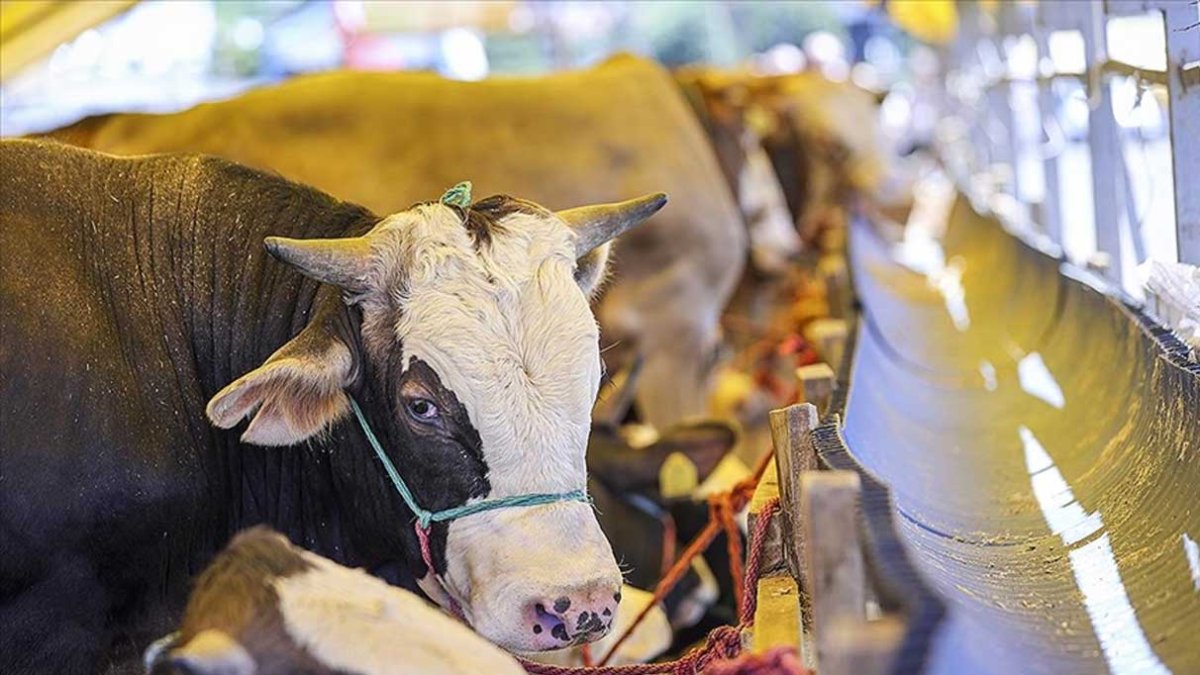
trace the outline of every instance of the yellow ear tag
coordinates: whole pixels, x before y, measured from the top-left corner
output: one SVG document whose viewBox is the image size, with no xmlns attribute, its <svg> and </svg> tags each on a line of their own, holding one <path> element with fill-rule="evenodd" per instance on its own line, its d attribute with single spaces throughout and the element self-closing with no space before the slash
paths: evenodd
<svg viewBox="0 0 1200 675">
<path fill-rule="evenodd" d="M 673 452 L 664 460 L 659 473 L 659 484 L 660 492 L 663 498 L 676 498 L 689 496 L 698 486 L 699 482 L 698 470 L 695 464 L 682 452 Z"/>
</svg>

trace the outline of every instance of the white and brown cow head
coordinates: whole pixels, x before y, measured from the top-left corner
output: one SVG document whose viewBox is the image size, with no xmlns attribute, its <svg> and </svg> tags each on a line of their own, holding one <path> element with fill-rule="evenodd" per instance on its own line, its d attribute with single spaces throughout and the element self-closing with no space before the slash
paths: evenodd
<svg viewBox="0 0 1200 675">
<path fill-rule="evenodd" d="M 555 214 L 531 203 L 507 197 L 491 197 L 464 209 L 435 202 L 384 218 L 363 236 L 328 240 L 267 239 L 268 251 L 312 278 L 339 287 L 352 321 L 319 316 L 258 368 L 229 385 L 210 401 L 207 412 L 214 424 L 227 429 L 252 416 L 241 439 L 256 445 L 293 445 L 322 433 L 346 416 L 352 391 L 421 507 L 435 512 L 481 499 L 585 489 L 590 410 L 602 377 L 597 326 L 587 301 L 604 276 L 609 240 L 656 212 L 666 201 L 661 194 L 617 204 L 577 208 Z M 407 540 L 408 560 L 425 591 L 444 606 L 459 603 L 467 619 L 485 636 L 506 647 L 525 650 L 553 649 L 600 638 L 612 622 L 622 578 L 589 504 L 573 501 L 527 507 L 495 509 L 432 526 L 433 565 L 442 576 L 449 599 Z M 411 513 L 396 508 L 395 530 L 410 532 Z"/>
</svg>

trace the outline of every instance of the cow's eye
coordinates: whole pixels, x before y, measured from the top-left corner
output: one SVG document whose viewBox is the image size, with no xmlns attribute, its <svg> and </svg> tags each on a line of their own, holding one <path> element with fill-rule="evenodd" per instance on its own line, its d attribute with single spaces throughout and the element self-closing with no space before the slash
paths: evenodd
<svg viewBox="0 0 1200 675">
<path fill-rule="evenodd" d="M 407 407 L 408 411 L 417 421 L 426 422 L 432 422 L 437 420 L 440 414 L 437 406 L 432 402 L 427 399 L 417 398 L 407 401 Z"/>
</svg>

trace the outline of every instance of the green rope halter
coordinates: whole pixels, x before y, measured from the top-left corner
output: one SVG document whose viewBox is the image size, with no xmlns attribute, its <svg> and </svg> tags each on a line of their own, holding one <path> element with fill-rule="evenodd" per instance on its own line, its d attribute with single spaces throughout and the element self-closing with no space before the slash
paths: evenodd
<svg viewBox="0 0 1200 675">
<path fill-rule="evenodd" d="M 573 501 L 590 503 L 590 499 L 584 490 L 575 490 L 562 493 L 517 495 L 479 501 L 439 511 L 429 511 L 420 507 L 406 484 L 385 452 L 381 444 L 369 425 L 363 412 L 353 397 L 349 397 L 351 407 L 364 433 L 395 488 L 410 509 L 416 514 L 418 527 L 427 531 L 431 523 L 449 521 L 485 511 L 502 508 L 544 505 L 562 501 Z"/>
<path fill-rule="evenodd" d="M 472 183 L 469 181 L 463 181 L 450 188 L 443 194 L 439 200 L 440 203 L 448 205 L 457 206 L 464 209 L 470 206 L 471 200 Z"/>
</svg>

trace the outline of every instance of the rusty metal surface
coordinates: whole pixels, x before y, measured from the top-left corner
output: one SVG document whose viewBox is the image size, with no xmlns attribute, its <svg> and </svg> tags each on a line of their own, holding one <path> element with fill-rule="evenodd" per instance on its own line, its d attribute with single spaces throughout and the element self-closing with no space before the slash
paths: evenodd
<svg viewBox="0 0 1200 675">
<path fill-rule="evenodd" d="M 854 457 L 891 487 L 898 528 L 920 572 L 948 604 L 948 619 L 938 630 L 929 671 L 987 673 L 1200 672 L 1200 368 L 1186 362 L 1174 339 L 1152 329 L 1140 313 L 1082 283 L 1078 274 L 1013 238 L 959 200 L 942 244 L 949 269 L 961 271 L 962 306 L 955 306 L 956 285 L 944 277 L 939 284 L 893 260 L 891 249 L 865 227 L 857 227 L 851 238 L 854 279 L 863 309 L 846 413 L 845 440 Z"/>
</svg>

